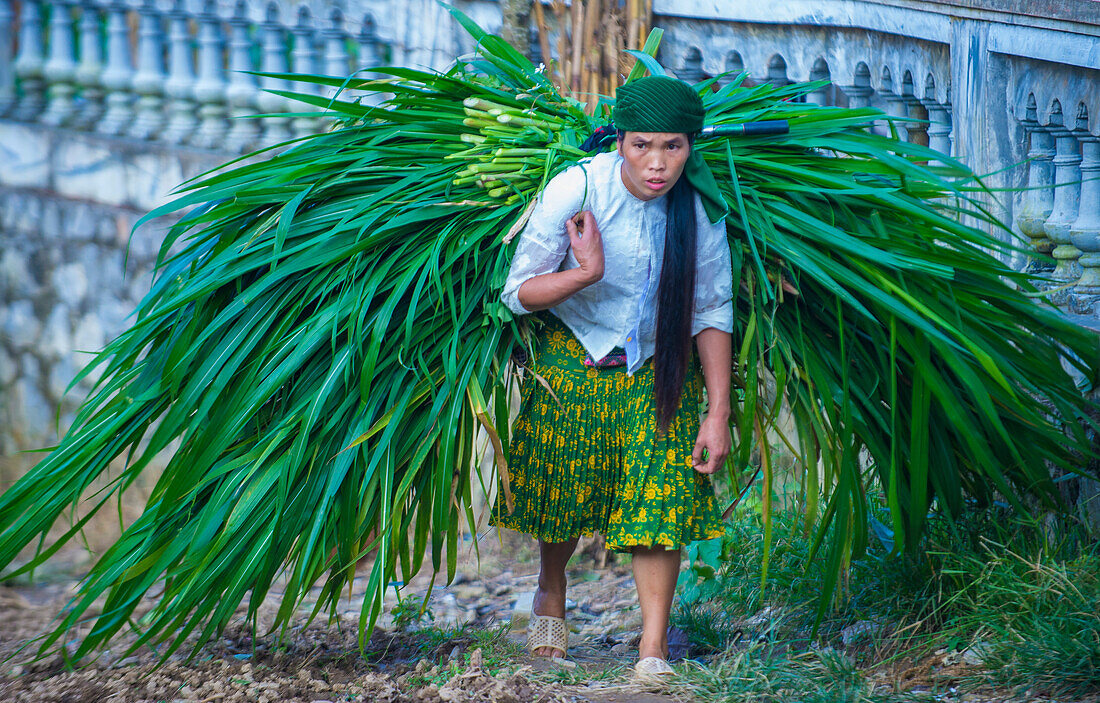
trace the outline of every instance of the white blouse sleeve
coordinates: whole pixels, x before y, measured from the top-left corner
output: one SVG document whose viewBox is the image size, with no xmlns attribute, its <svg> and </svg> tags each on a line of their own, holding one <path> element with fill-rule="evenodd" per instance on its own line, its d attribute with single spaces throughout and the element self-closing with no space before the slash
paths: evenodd
<svg viewBox="0 0 1100 703">
<path fill-rule="evenodd" d="M 697 240 L 697 258 L 694 314 L 692 328 L 692 337 L 706 328 L 713 328 L 732 333 L 733 322 L 732 264 L 724 220 L 711 224 L 697 194 L 696 200 Z"/>
<path fill-rule="evenodd" d="M 501 296 L 502 302 L 515 314 L 521 315 L 531 313 L 519 302 L 518 291 L 524 282 L 535 276 L 558 271 L 569 248 L 569 238 L 565 226 L 567 220 L 583 209 L 587 190 L 587 178 L 583 166 L 577 165 L 553 177 L 539 196 L 528 223 L 520 235 Z"/>
</svg>

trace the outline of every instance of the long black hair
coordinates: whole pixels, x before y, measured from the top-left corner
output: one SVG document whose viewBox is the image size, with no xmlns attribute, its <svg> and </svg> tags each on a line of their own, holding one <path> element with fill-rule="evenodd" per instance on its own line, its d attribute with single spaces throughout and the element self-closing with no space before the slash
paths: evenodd
<svg viewBox="0 0 1100 703">
<path fill-rule="evenodd" d="M 657 296 L 656 337 L 654 360 L 654 401 L 659 432 L 666 432 L 679 406 L 691 352 L 695 290 L 696 252 L 696 232 L 695 191 L 682 174 L 666 197 L 666 224 L 664 250 Z M 689 148 L 693 148 L 694 134 L 688 134 Z M 624 139 L 625 131 L 618 130 L 618 140 Z"/>
</svg>

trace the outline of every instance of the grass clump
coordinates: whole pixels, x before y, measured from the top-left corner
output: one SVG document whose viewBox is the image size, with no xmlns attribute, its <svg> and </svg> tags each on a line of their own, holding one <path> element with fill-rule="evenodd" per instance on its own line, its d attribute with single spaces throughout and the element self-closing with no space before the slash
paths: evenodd
<svg viewBox="0 0 1100 703">
<path fill-rule="evenodd" d="M 990 558 L 985 564 L 973 566 L 979 570 L 973 586 L 963 592 L 961 599 L 964 613 L 959 616 L 957 628 L 971 632 L 984 666 L 974 677 L 976 681 L 1015 687 L 1028 687 L 1058 695 L 1084 696 L 1100 694 L 1100 550 L 1095 548 L 1072 559 L 1060 561 L 1033 554 L 1019 554 L 990 542 Z"/>
<path fill-rule="evenodd" d="M 934 514 L 918 553 L 892 557 L 886 519 L 876 525 L 882 540 L 871 545 L 865 558 L 852 563 L 848 576 L 815 633 L 813 627 L 826 567 L 817 560 L 806 565 L 813 537 L 796 510 L 776 514 L 767 578 L 761 585 L 765 554 L 761 516 L 752 510 L 737 514 L 728 524 L 724 539 L 693 545 L 688 554 L 696 563 L 683 574 L 673 622 L 690 633 L 697 654 L 714 656 L 709 673 L 700 673 L 696 679 L 715 678 L 726 693 L 715 692 L 716 700 L 740 701 L 741 682 L 757 677 L 761 698 L 785 689 L 784 677 L 805 677 L 833 700 L 872 700 L 882 692 L 865 682 L 842 688 L 836 662 L 820 653 L 833 652 L 856 671 L 897 678 L 891 671 L 920 670 L 904 687 L 935 690 L 948 682 L 971 689 L 986 686 L 1020 688 L 1049 695 L 1086 696 L 1100 694 L 1100 545 L 1079 525 L 1064 519 L 1039 527 L 1021 520 L 1006 507 L 972 508 L 953 522 Z"/>
<path fill-rule="evenodd" d="M 901 692 L 884 691 L 865 675 L 850 656 L 830 647 L 793 654 L 784 646 L 773 643 L 756 642 L 745 648 L 716 659 L 708 665 L 690 663 L 682 672 L 675 686 L 696 699 L 720 703 L 777 703 L 791 701 L 806 703 L 885 703 L 934 700 L 926 695 Z"/>
</svg>

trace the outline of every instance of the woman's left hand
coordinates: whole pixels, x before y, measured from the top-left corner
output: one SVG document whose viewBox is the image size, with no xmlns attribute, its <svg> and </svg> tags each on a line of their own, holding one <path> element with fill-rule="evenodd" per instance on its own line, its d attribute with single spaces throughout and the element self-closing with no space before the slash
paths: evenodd
<svg viewBox="0 0 1100 703">
<path fill-rule="evenodd" d="M 732 444 L 728 421 L 724 421 L 716 415 L 708 414 L 701 424 L 692 455 L 692 460 L 695 470 L 705 474 L 712 474 L 724 465 L 725 460 L 730 453 Z M 704 449 L 706 453 L 706 458 L 704 462 Z"/>
</svg>

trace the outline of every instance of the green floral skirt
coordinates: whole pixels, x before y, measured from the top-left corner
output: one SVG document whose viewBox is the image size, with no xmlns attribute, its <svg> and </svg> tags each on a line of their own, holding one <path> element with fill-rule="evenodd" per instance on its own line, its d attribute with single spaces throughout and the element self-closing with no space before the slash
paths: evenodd
<svg viewBox="0 0 1100 703">
<path fill-rule="evenodd" d="M 521 407 L 512 435 L 509 474 L 515 509 L 509 514 L 501 494 L 493 507 L 490 524 L 530 534 L 545 542 L 563 542 L 582 535 L 602 533 L 610 550 L 625 551 L 631 547 L 660 545 L 673 548 L 722 535 L 721 521 L 709 477 L 693 470 L 691 455 L 699 428 L 702 376 L 695 360 L 689 368 L 680 408 L 667 433 L 658 436 L 653 401 L 653 370 L 649 361 L 631 376 L 622 367 L 596 368 L 585 366 L 586 351 L 566 326 L 555 316 L 545 313 L 521 392 Z"/>
</svg>

